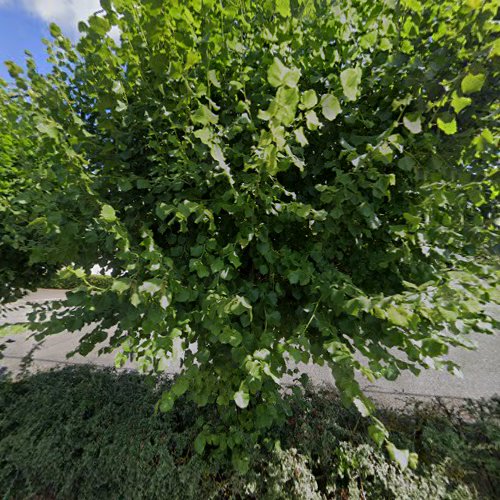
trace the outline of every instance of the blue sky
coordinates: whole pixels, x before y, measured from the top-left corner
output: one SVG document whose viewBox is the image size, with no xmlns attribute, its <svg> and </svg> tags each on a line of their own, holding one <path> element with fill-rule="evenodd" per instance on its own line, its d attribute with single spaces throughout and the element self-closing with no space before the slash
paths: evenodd
<svg viewBox="0 0 500 500">
<path fill-rule="evenodd" d="M 7 60 L 12 60 L 23 67 L 25 58 L 24 49 L 31 51 L 41 71 L 45 71 L 50 67 L 46 61 L 45 47 L 41 41 L 42 37 L 49 38 L 48 24 L 55 21 L 69 37 L 75 39 L 77 35 L 76 27 L 79 20 L 84 19 L 93 12 L 99 9 L 99 0 L 0 0 L 0 78 L 10 78 L 3 62 Z"/>
<path fill-rule="evenodd" d="M 42 36 L 48 38 L 48 32 L 47 23 L 40 19 L 28 13 L 18 4 L 11 6 L 0 6 L 0 59 L 2 63 L 0 70 L 0 77 L 5 79 L 8 75 L 5 65 L 3 64 L 5 60 L 12 60 L 21 66 L 25 59 L 24 50 L 27 49 L 32 52 L 42 71 L 47 70 L 48 65 L 45 61 L 46 57 L 45 55 L 44 46 L 41 41 Z"/>
</svg>

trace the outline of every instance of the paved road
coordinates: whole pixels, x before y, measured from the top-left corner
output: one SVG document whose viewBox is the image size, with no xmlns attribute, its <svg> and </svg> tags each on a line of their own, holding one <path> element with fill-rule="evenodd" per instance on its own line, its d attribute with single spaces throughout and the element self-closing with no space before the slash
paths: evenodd
<svg viewBox="0 0 500 500">
<path fill-rule="evenodd" d="M 403 374 L 394 382 L 382 380 L 372 384 L 363 379 L 359 380 L 365 391 L 381 404 L 398 405 L 403 404 L 408 398 L 427 399 L 438 396 L 446 399 L 451 402 L 469 398 L 476 399 L 500 394 L 500 334 L 490 336 L 484 335 L 472 336 L 479 346 L 476 351 L 467 351 L 453 348 L 448 356 L 462 367 L 464 376 L 461 380 L 445 372 L 427 371 L 416 377 L 409 372 Z M 63 333 L 47 338 L 40 347 L 28 334 L 18 334 L 8 338 L 9 342 L 0 365 L 14 374 L 21 372 L 22 360 L 31 350 L 33 361 L 29 369 L 33 371 L 47 369 L 66 364 L 83 364 L 88 363 L 104 366 L 114 366 L 114 354 L 99 355 L 92 353 L 85 357 L 78 355 L 66 360 L 66 353 L 74 349 L 83 333 Z M 15 309 L 10 309 L 5 316 L 0 314 L 0 324 L 25 321 L 29 302 L 40 302 L 63 298 L 65 291 L 44 289 L 32 294 L 15 304 Z M 328 368 L 311 364 L 305 365 L 301 364 L 300 369 L 308 374 L 315 384 L 333 385 L 333 379 Z M 179 369 L 179 362 L 174 362 L 167 371 L 174 374 Z M 499 306 L 493 306 L 493 312 L 498 316 L 500 312 Z M 135 368 L 130 363 L 124 368 Z"/>
</svg>

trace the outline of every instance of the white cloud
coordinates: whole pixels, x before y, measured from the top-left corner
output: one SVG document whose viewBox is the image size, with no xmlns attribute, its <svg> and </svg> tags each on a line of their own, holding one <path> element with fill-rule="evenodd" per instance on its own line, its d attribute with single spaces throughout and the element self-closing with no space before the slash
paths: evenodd
<svg viewBox="0 0 500 500">
<path fill-rule="evenodd" d="M 60 26 L 63 30 L 69 34 L 76 34 L 78 22 L 85 19 L 100 8 L 99 0 L 21 0 L 25 10 L 47 22 L 54 22 Z M 0 5 L 7 2 L 9 0 L 0 0 Z"/>
<path fill-rule="evenodd" d="M 74 39 L 79 37 L 78 26 L 78 22 L 86 19 L 92 14 L 102 9 L 99 0 L 0 0 L 0 8 L 4 6 L 12 5 L 15 1 L 19 1 L 24 10 L 48 23 L 54 22 L 61 27 L 64 33 Z M 120 31 L 117 26 L 113 26 L 108 34 L 118 45 L 120 42 Z"/>
</svg>

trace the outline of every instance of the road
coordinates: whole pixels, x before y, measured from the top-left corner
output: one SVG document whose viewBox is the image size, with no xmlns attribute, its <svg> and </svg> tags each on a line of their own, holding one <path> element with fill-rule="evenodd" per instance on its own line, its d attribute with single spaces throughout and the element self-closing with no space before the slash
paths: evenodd
<svg viewBox="0 0 500 500">
<path fill-rule="evenodd" d="M 392 406 L 404 405 L 408 398 L 413 399 L 425 400 L 435 397 L 443 398 L 451 403 L 461 401 L 467 398 L 478 399 L 500 395 L 500 335 L 474 335 L 473 339 L 478 343 L 478 348 L 475 352 L 452 348 L 448 357 L 460 365 L 464 376 L 460 379 L 445 372 L 427 371 L 422 373 L 417 377 L 409 372 L 403 374 L 395 381 L 380 380 L 373 384 L 360 377 L 360 382 L 366 393 L 379 403 Z M 22 370 L 22 361 L 31 351 L 32 361 L 29 371 L 43 370 L 67 364 L 93 364 L 101 366 L 114 366 L 114 354 L 106 354 L 99 356 L 94 352 L 85 357 L 77 355 L 67 360 L 66 353 L 75 348 L 84 332 L 72 333 L 66 332 L 46 338 L 41 346 L 27 333 L 14 335 L 0 340 L 8 341 L 0 366 L 17 376 Z M 10 307 L 6 315 L 0 315 L 0 324 L 23 322 L 29 309 L 28 302 L 42 302 L 64 298 L 65 291 L 42 289 L 15 303 L 14 308 Z M 328 368 L 310 364 L 300 364 L 299 369 L 308 374 L 313 384 L 332 386 L 334 381 Z M 168 373 L 175 373 L 180 368 L 177 361 L 169 366 Z M 499 316 L 500 307 L 492 306 L 493 313 Z M 133 369 L 135 365 L 128 363 L 125 369 Z"/>
</svg>

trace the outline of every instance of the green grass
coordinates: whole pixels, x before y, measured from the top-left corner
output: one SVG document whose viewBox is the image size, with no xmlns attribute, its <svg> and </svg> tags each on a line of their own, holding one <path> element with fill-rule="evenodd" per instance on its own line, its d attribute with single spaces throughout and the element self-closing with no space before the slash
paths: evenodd
<svg viewBox="0 0 500 500">
<path fill-rule="evenodd" d="M 159 383 L 138 374 L 96 369 L 84 366 L 37 374 L 18 381 L 0 378 L 0 498 L 75 499 L 154 499 L 158 498 L 189 499 L 360 499 L 500 499 L 500 452 L 500 399 L 466 405 L 452 412 L 440 405 L 410 406 L 404 411 L 385 411 L 378 415 L 386 424 L 396 445 L 420 453 L 418 470 L 401 470 L 367 438 L 366 422 L 352 409 L 345 409 L 333 391 L 310 392 L 292 399 L 293 413 L 286 425 L 273 431 L 272 439 L 281 441 L 279 449 L 251 449 L 250 471 L 244 476 L 237 474 L 226 457 L 200 456 L 193 450 L 193 442 L 198 432 L 198 417 L 217 422 L 216 409 L 210 405 L 200 409 L 182 397 L 170 413 L 156 415 L 153 409 L 161 391 L 170 381 Z"/>
<path fill-rule="evenodd" d="M 0 325 L 0 338 L 25 333 L 29 330 L 28 329 L 27 324 L 23 323 L 18 323 L 16 324 Z"/>
</svg>

